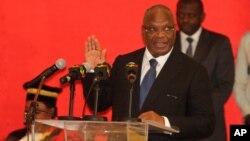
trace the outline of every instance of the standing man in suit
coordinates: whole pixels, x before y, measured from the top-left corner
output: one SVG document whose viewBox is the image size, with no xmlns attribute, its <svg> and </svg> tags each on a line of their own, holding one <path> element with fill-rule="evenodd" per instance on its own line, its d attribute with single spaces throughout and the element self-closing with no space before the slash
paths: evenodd
<svg viewBox="0 0 250 141">
<path fill-rule="evenodd" d="M 216 120 L 216 124 L 215 129 L 212 135 L 205 140 L 212 141 L 226 141 L 226 130 L 224 112 L 224 106 L 231 94 L 232 89 L 234 82 L 234 63 L 231 45 L 228 38 L 226 36 L 213 32 L 209 31 L 201 26 L 201 25 L 205 18 L 205 15 L 202 2 L 201 0 L 179 0 L 177 4 L 177 21 L 180 31 L 177 32 L 175 47 L 185 53 L 192 58 L 198 63 L 202 65 L 207 69 L 212 86 L 212 95 L 214 104 Z"/>
<path fill-rule="evenodd" d="M 131 113 L 132 117 L 144 120 L 152 120 L 164 126 L 177 127 L 181 133 L 163 134 L 165 133 L 149 133 L 148 141 L 188 141 L 209 136 L 212 132 L 214 127 L 214 119 L 211 92 L 211 87 L 206 69 L 182 53 L 178 50 L 174 48 L 174 44 L 176 35 L 174 20 L 171 10 L 167 7 L 162 5 L 155 5 L 146 10 L 141 29 L 145 47 L 124 55 L 119 55 L 115 60 L 112 67 L 110 77 L 106 80 L 102 80 L 98 83 L 100 87 L 99 96 L 98 110 L 101 111 L 105 110 L 112 106 L 112 121 L 119 121 L 129 117 L 129 103 L 130 83 L 128 79 L 128 72 L 125 67 L 129 62 L 133 62 L 139 66 L 133 86 L 132 112 Z M 102 49 L 97 39 L 92 35 L 87 41 L 85 47 L 85 60 L 92 69 L 99 63 L 105 62 L 105 54 L 106 50 Z M 84 94 L 90 107 L 94 108 L 94 90 L 87 96 L 95 77 L 94 73 L 88 73 L 84 78 L 83 82 L 85 90 Z M 147 84 L 145 79 L 149 79 Z M 153 82 L 150 87 L 150 82 Z"/>
</svg>

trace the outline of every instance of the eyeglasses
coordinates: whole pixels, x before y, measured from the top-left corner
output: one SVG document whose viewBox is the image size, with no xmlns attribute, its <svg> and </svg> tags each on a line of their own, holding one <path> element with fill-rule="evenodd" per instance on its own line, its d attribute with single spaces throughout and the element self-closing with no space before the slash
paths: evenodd
<svg viewBox="0 0 250 141">
<path fill-rule="evenodd" d="M 36 114 L 35 112 L 36 116 L 38 114 L 44 113 L 49 114 L 52 114 L 50 112 L 36 108 Z M 25 109 L 24 113 L 25 115 L 30 114 L 28 109 Z"/>
<path fill-rule="evenodd" d="M 143 28 L 147 34 L 148 33 L 154 35 L 159 32 L 163 32 L 164 34 L 168 34 L 173 33 L 174 30 L 175 32 L 175 26 L 174 25 L 172 26 L 167 26 L 163 28 L 157 28 L 152 26 L 148 26 L 147 28 L 147 26 L 143 26 Z"/>
<path fill-rule="evenodd" d="M 190 13 L 186 14 L 181 12 L 177 12 L 177 18 L 182 19 L 187 18 L 191 19 L 196 18 L 199 16 L 200 16 L 200 14 L 194 13 Z"/>
</svg>

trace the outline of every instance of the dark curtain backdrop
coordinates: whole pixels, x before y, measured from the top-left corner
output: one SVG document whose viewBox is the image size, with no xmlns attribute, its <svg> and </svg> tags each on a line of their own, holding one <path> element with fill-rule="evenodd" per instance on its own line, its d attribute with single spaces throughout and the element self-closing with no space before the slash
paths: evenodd
<svg viewBox="0 0 250 141">
<path fill-rule="evenodd" d="M 111 64 L 116 56 L 139 48 L 143 46 L 140 28 L 145 9 L 154 4 L 164 4 L 169 6 L 175 14 L 177 0 L 165 1 L 167 0 L 0 0 L 0 63 L 1 67 L 0 72 L 0 119 L 1 123 L 0 130 L 0 140 L 3 140 L 10 131 L 23 127 L 23 116 L 26 93 L 22 86 L 24 82 L 32 79 L 39 74 L 46 68 L 52 65 L 59 58 L 64 58 L 67 62 L 67 68 L 55 74 L 49 79 L 45 81 L 46 84 L 64 88 L 58 99 L 58 104 L 59 115 L 68 115 L 69 99 L 69 85 L 60 85 L 59 78 L 67 73 L 70 66 L 84 62 L 84 44 L 88 36 L 93 35 L 99 38 L 103 48 L 107 48 L 107 59 Z M 229 36 L 232 44 L 234 54 L 236 54 L 240 38 L 243 33 L 250 29 L 249 0 L 228 0 L 224 1 L 214 0 L 203 0 L 206 13 L 206 18 L 203 24 L 207 28 Z M 241 124 L 242 120 L 240 111 L 235 102 L 232 95 L 225 107 L 226 111 L 227 125 L 228 130 L 230 124 Z M 74 116 L 81 116 L 84 100 L 82 94 L 82 89 L 80 83 L 76 83 L 76 87 L 74 103 Z M 107 113 L 102 113 L 110 118 L 111 113 L 109 110 Z M 87 108 L 85 114 L 91 114 Z"/>
</svg>

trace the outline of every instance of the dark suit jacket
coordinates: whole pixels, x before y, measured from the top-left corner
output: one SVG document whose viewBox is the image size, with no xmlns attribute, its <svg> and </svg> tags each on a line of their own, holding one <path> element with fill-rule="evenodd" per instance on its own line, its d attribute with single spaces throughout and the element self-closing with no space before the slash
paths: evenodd
<svg viewBox="0 0 250 141">
<path fill-rule="evenodd" d="M 169 119 L 171 126 L 176 126 L 180 129 L 180 133 L 171 135 L 163 134 L 149 134 L 149 141 L 177 141 L 184 140 L 186 141 L 201 137 L 206 137 L 212 133 L 214 125 L 214 119 L 211 93 L 211 89 L 206 69 L 179 51 L 174 49 L 155 81 L 149 93 L 141 110 L 139 108 L 139 99 L 141 67 L 143 55 L 146 48 L 143 48 L 128 54 L 118 56 L 113 65 L 110 78 L 106 81 L 100 81 L 100 88 L 98 110 L 101 111 L 106 109 L 112 106 L 113 111 L 112 116 L 112 120 L 120 120 L 125 117 L 128 117 L 129 93 L 130 86 L 127 77 L 125 66 L 128 62 L 134 62 L 139 65 L 137 77 L 134 86 L 132 106 L 132 116 L 136 117 L 140 114 L 147 111 L 152 110 L 156 112 L 160 115 L 165 116 Z M 93 74 L 87 74 L 83 81 L 85 89 L 85 97 L 88 92 L 91 82 L 93 78 Z M 89 94 L 88 105 L 93 108 L 93 94 Z"/>
<path fill-rule="evenodd" d="M 19 129 L 12 132 L 11 132 L 5 140 L 6 141 L 18 141 L 26 135 L 27 129 L 25 128 L 21 129 Z"/>
<path fill-rule="evenodd" d="M 216 120 L 216 124 L 215 129 L 212 136 L 206 140 L 213 141 L 226 141 L 226 131 L 225 126 L 224 109 L 224 105 L 228 99 L 231 93 L 234 82 L 234 63 L 231 45 L 228 38 L 226 36 L 203 29 L 201 33 L 193 59 L 197 62 L 202 65 L 207 69 L 212 86 L 213 97 L 215 112 Z M 181 33 L 177 32 L 176 42 L 175 45 L 176 49 L 180 50 L 181 48 L 180 34 Z"/>
</svg>

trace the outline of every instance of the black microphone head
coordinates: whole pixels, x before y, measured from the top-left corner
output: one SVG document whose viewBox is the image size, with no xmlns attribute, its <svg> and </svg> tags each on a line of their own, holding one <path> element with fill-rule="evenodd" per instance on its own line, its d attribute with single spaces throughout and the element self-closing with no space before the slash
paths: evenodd
<svg viewBox="0 0 250 141">
<path fill-rule="evenodd" d="M 57 69 L 64 69 L 66 66 L 66 61 L 62 58 L 58 58 L 60 59 L 56 60 L 55 65 Z"/>
<path fill-rule="evenodd" d="M 136 80 L 138 68 L 138 65 L 134 62 L 128 62 L 130 63 L 126 64 L 127 80 L 128 79 L 130 83 L 132 83 Z"/>
<path fill-rule="evenodd" d="M 66 74 L 66 75 L 60 78 L 59 80 L 61 84 L 66 84 L 64 83 L 70 82 L 71 78 L 72 77 L 68 75 L 70 74 Z"/>
<path fill-rule="evenodd" d="M 71 82 L 72 80 L 72 82 L 76 80 L 80 80 L 85 77 L 85 76 L 87 72 L 87 70 L 85 66 L 83 65 L 75 65 L 69 68 L 69 73 L 64 76 L 60 78 L 60 83 L 63 84 L 69 82 Z"/>
<path fill-rule="evenodd" d="M 61 58 L 57 60 L 53 65 L 46 69 L 41 73 L 33 79 L 28 83 L 24 84 L 24 87 L 28 87 L 36 84 L 37 85 L 39 84 L 42 78 L 47 78 L 49 77 L 58 70 L 63 69 L 66 67 L 66 61 L 63 59 Z"/>
<path fill-rule="evenodd" d="M 99 64 L 94 68 L 95 72 L 95 76 L 98 77 L 98 80 L 106 80 L 110 75 L 110 70 L 111 68 L 109 64 L 105 62 L 106 63 Z"/>
<path fill-rule="evenodd" d="M 75 75 L 76 79 L 79 80 L 84 77 L 85 77 L 85 76 L 87 72 L 87 71 L 84 65 L 75 65 L 69 68 L 69 72 L 73 75 Z"/>
</svg>

